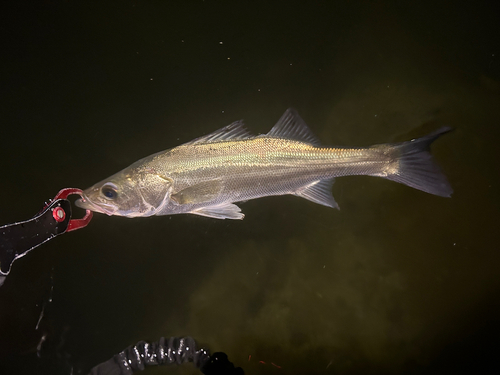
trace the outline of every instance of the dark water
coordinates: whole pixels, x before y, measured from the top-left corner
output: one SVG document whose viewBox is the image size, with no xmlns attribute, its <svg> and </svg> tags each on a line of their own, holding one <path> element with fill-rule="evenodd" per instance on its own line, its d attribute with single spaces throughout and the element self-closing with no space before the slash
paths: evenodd
<svg viewBox="0 0 500 375">
<path fill-rule="evenodd" d="M 361 146 L 410 138 L 448 124 L 457 130 L 437 141 L 432 150 L 456 190 L 451 199 L 435 197 L 389 181 L 366 177 L 339 178 L 332 191 L 342 211 L 332 210 L 295 197 L 271 197 L 241 204 L 246 218 L 240 222 L 214 220 L 190 215 L 133 219 L 96 215 L 89 228 L 59 237 L 16 262 L 0 293 L 0 374 L 81 374 L 138 340 L 158 340 L 161 336 L 190 335 L 213 351 L 222 350 L 249 374 L 426 374 L 498 372 L 500 294 L 498 137 L 500 121 L 500 40 L 494 2 L 479 1 L 465 5 L 452 1 L 400 2 L 237 2 L 194 1 L 181 3 L 129 1 L 112 4 L 63 1 L 15 2 L 1 8 L 1 140 L 0 223 L 31 218 L 61 187 L 87 187 L 147 155 L 179 144 L 242 118 L 253 132 L 267 132 L 288 106 L 295 107 L 324 144 Z M 189 366 L 152 369 L 145 374 L 196 374 L 196 368 Z M 35 330 L 44 303 L 44 317 Z M 36 354 L 42 335 L 47 338 Z"/>
</svg>

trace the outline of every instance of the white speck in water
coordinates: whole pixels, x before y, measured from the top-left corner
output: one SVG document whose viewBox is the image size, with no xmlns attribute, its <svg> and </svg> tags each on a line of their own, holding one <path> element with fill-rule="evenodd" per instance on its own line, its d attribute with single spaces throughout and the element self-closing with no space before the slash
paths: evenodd
<svg viewBox="0 0 500 375">
<path fill-rule="evenodd" d="M 150 78 L 150 81 L 154 80 L 152 79 L 154 78 Z"/>
<path fill-rule="evenodd" d="M 224 113 L 224 110 L 220 111 L 223 113 Z"/>
<path fill-rule="evenodd" d="M 290 66 L 292 66 L 292 63 L 290 63 Z"/>
<path fill-rule="evenodd" d="M 184 43 L 184 40 L 181 40 L 182 43 Z"/>
<path fill-rule="evenodd" d="M 41 352 L 40 354 L 42 347 L 43 343 L 45 342 L 47 338 L 47 334 L 43 334 L 37 346 L 37 355 L 40 359 L 41 356 Z"/>
<path fill-rule="evenodd" d="M 323 268 L 324 270 L 326 267 L 326 265 L 324 265 Z"/>
<path fill-rule="evenodd" d="M 456 243 L 453 243 L 453 246 L 456 246 Z"/>
<path fill-rule="evenodd" d="M 230 57 L 226 58 L 229 60 L 230 60 Z"/>
<path fill-rule="evenodd" d="M 257 272 L 256 275 L 259 275 L 259 272 Z"/>
<path fill-rule="evenodd" d="M 259 92 L 262 90 L 258 89 Z"/>
<path fill-rule="evenodd" d="M 377 115 L 374 115 L 374 117 L 377 117 Z"/>
</svg>

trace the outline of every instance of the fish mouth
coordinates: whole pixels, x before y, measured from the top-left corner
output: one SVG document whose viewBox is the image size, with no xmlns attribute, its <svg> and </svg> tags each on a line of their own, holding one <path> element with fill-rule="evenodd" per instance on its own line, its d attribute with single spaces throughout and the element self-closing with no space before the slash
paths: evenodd
<svg viewBox="0 0 500 375">
<path fill-rule="evenodd" d="M 110 216 L 112 215 L 117 211 L 117 207 L 116 207 L 109 205 L 104 204 L 100 205 L 94 203 L 87 197 L 86 197 L 84 193 L 81 198 L 75 201 L 75 205 L 80 208 L 87 210 L 90 210 L 94 212 L 102 213 L 106 214 Z"/>
</svg>

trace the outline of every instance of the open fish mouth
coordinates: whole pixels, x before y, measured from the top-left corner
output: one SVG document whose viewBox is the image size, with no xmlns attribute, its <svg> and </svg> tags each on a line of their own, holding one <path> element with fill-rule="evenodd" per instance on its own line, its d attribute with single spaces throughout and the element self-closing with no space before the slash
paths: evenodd
<svg viewBox="0 0 500 375">
<path fill-rule="evenodd" d="M 106 214 L 110 216 L 114 214 L 117 210 L 117 208 L 111 205 L 107 205 L 103 204 L 102 205 L 98 205 L 89 200 L 84 194 L 81 198 L 75 201 L 75 205 L 80 208 L 87 210 L 90 210 L 94 212 L 102 213 Z"/>
</svg>

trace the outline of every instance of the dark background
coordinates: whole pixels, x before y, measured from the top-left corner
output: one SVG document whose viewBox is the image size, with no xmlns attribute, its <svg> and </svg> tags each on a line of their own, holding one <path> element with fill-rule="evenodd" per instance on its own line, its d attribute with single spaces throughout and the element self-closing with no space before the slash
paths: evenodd
<svg viewBox="0 0 500 375">
<path fill-rule="evenodd" d="M 455 189 L 452 199 L 438 198 L 389 181 L 367 177 L 339 178 L 332 191 L 342 211 L 332 210 L 295 197 L 270 197 L 243 203 L 244 221 L 221 221 L 188 215 L 134 219 L 96 215 L 88 228 L 56 238 L 16 262 L 0 293 L 0 373 L 5 374 L 81 374 L 138 340 L 158 340 L 161 336 L 190 335 L 213 351 L 222 350 L 249 374 L 422 374 L 498 372 L 500 294 L 498 228 L 499 204 L 498 143 L 500 112 L 500 40 L 495 2 L 421 1 L 417 2 L 361 1 L 325 2 L 275 1 L 159 1 L 81 2 L 76 1 L 13 1 L 0 6 L 0 157 L 1 162 L 0 224 L 31 218 L 61 187 L 87 187 L 148 155 L 195 138 L 242 118 L 254 133 L 266 133 L 288 107 L 294 106 L 324 144 L 359 146 L 409 139 L 448 124 L 456 130 L 435 143 L 432 150 Z M 191 365 L 149 370 L 144 373 L 197 374 Z"/>
</svg>

